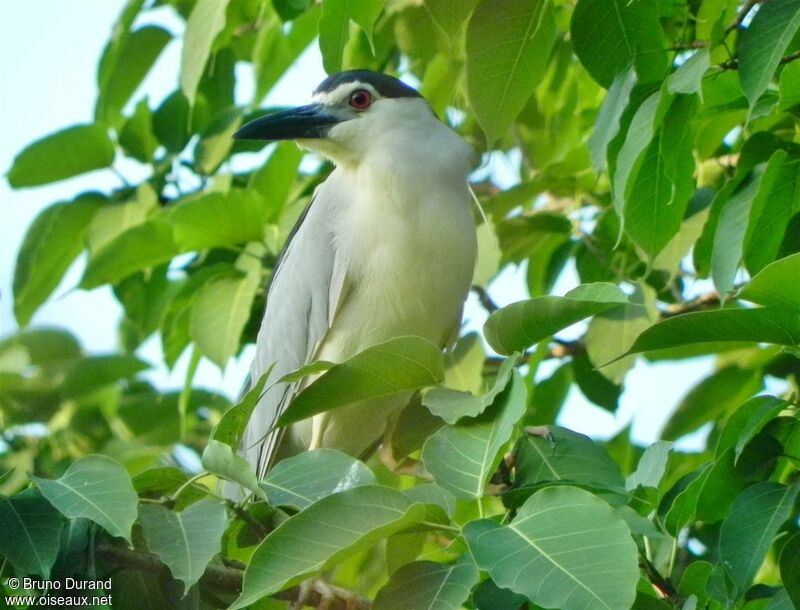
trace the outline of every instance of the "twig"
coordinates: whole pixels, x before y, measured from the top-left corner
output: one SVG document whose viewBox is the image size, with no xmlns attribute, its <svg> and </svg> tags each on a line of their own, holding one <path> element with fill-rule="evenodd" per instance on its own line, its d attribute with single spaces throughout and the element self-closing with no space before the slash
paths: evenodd
<svg viewBox="0 0 800 610">
<path fill-rule="evenodd" d="M 709 41 L 705 40 L 692 40 L 694 41 L 682 42 L 675 42 L 672 46 L 668 47 L 668 50 L 673 51 L 678 51 L 696 49 L 704 48 L 709 46 Z"/>
<path fill-rule="evenodd" d="M 731 59 L 717 65 L 723 70 L 733 70 L 738 69 L 739 65 L 738 59 Z M 789 63 L 795 60 L 800 59 L 800 50 L 795 52 L 788 55 L 782 57 L 779 61 L 779 65 L 784 65 Z"/>
<path fill-rule="evenodd" d="M 102 542 L 96 546 L 96 554 L 109 567 L 119 569 L 128 569 L 152 573 L 161 573 L 165 567 L 154 554 L 131 549 L 106 542 Z M 209 564 L 200 580 L 205 585 L 222 592 L 237 593 L 241 591 L 244 571 L 235 567 L 224 567 Z M 351 601 L 356 595 L 337 587 L 329 587 L 333 597 L 327 607 L 328 610 L 369 610 L 372 605 L 369 601 L 359 597 L 355 609 Z M 294 587 L 271 596 L 276 599 L 293 603 L 300 599 L 300 587 Z M 312 588 L 306 592 L 305 604 L 312 607 L 318 607 L 323 600 L 321 594 Z"/>
<path fill-rule="evenodd" d="M 245 510 L 242 506 L 231 500 L 226 500 L 226 504 L 234 513 L 234 514 L 246 524 L 260 540 L 266 537 L 269 532 L 269 530 L 260 523 L 254 519 L 252 515 Z"/>
<path fill-rule="evenodd" d="M 660 594 L 678 607 L 682 607 L 682 601 L 676 589 L 667 579 L 662 576 L 651 562 L 647 558 L 640 554 L 640 564 L 650 582 Z"/>
<path fill-rule="evenodd" d="M 486 290 L 482 287 L 477 285 L 472 285 L 471 289 L 476 295 L 479 301 L 484 308 L 491 314 L 499 309 L 498 305 L 493 301 Z"/>
<path fill-rule="evenodd" d="M 725 28 L 725 32 L 726 34 L 738 29 L 754 6 L 764 1 L 765 0 L 748 0 L 739 13 L 734 21 Z"/>
</svg>

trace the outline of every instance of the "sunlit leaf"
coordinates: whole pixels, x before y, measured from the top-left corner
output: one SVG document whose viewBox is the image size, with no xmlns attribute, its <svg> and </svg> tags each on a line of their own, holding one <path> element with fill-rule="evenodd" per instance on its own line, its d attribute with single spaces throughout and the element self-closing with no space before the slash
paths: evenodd
<svg viewBox="0 0 800 610">
<path fill-rule="evenodd" d="M 328 496 L 357 486 L 375 484 L 376 480 L 373 474 L 362 462 L 336 451 L 328 449 L 319 449 L 302 453 L 279 462 L 261 483 L 262 488 L 266 491 L 268 500 L 271 506 L 287 506 L 301 511 L 318 500 Z"/>
<path fill-rule="evenodd" d="M 483 0 L 474 11 L 468 25 L 466 46 L 467 92 L 470 103 L 490 147 L 505 133 L 521 111 L 544 72 L 555 37 L 555 26 L 552 8 L 548 0 L 505 0 L 501 14 L 492 0 Z"/>
<path fill-rule="evenodd" d="M 93 218 L 106 200 L 98 194 L 89 194 L 79 197 L 75 201 L 58 203 L 43 210 L 30 226 L 21 245 L 14 270 L 13 290 L 14 294 L 14 312 L 20 326 L 27 325 L 33 315 L 59 284 L 64 274 L 85 246 L 87 230 Z"/>
<path fill-rule="evenodd" d="M 759 8 L 748 27 L 742 31 L 739 46 L 739 67 L 738 72 L 742 87 L 752 107 L 766 89 L 781 59 L 800 25 L 800 5 L 794 0 L 772 0 Z"/>
<path fill-rule="evenodd" d="M 74 461 L 67 469 L 63 476 L 54 480 L 32 476 L 44 497 L 60 512 L 68 518 L 86 518 L 98 524 L 113 536 L 119 536 L 130 542 L 131 527 L 136 519 L 138 499 L 132 485 L 130 477 L 123 467 L 117 462 L 107 457 L 99 455 L 89 455 Z"/>
<path fill-rule="evenodd" d="M 345 558 L 369 547 L 377 541 L 421 521 L 426 512 L 422 504 L 412 504 L 398 491 L 382 486 L 362 486 L 326 497 L 285 521 L 266 537 L 256 549 L 245 572 L 242 593 L 230 608 L 234 610 L 243 608 L 263 597 L 289 587 L 312 575 L 335 565 Z"/>
<path fill-rule="evenodd" d="M 186 26 L 181 57 L 181 72 L 180 79 L 181 89 L 188 99 L 190 104 L 194 104 L 194 99 L 215 38 L 225 25 L 225 17 L 228 0 L 198 0 L 192 10 Z"/>
<path fill-rule="evenodd" d="M 419 337 L 408 336 L 395 338 L 367 349 L 341 363 L 330 368 L 297 396 L 278 421 L 278 426 L 284 426 L 324 411 L 369 399 L 395 395 L 437 384 L 444 379 L 444 366 L 442 353 L 435 345 Z"/>
<path fill-rule="evenodd" d="M 749 341 L 754 342 L 765 342 L 791 346 L 800 344 L 800 317 L 795 313 L 776 308 L 764 308 L 751 309 L 725 309 L 710 311 L 688 313 L 666 319 L 645 330 L 637 339 L 629 351 L 630 354 L 663 349 L 684 345 L 704 343 Z"/>
<path fill-rule="evenodd" d="M 510 438 L 515 423 L 520 419 L 525 409 L 525 386 L 518 372 L 514 371 L 507 387 L 495 400 L 494 404 L 477 418 L 462 421 L 457 424 L 442 427 L 427 440 L 422 450 L 422 462 L 437 484 L 461 498 L 468 499 L 481 497 L 501 458 L 500 451 Z"/>
<path fill-rule="evenodd" d="M 493 313 L 484 325 L 484 333 L 489 344 L 499 353 L 507 354 L 524 349 L 585 318 L 627 302 L 626 296 L 613 284 L 597 283 L 580 286 L 569 292 L 563 297 L 541 297 L 511 304 Z"/>
<path fill-rule="evenodd" d="M 611 85 L 615 76 L 629 64 L 634 63 L 639 82 L 651 82 L 661 78 L 666 68 L 666 55 L 658 18 L 658 7 L 655 3 L 638 0 L 632 2 L 624 0 L 580 0 L 575 7 L 571 22 L 570 31 L 576 55 L 596 81 L 607 88 Z"/>
<path fill-rule="evenodd" d="M 213 439 L 208 441 L 202 455 L 202 463 L 204 468 L 212 473 L 241 485 L 266 500 L 266 495 L 259 485 L 255 471 L 246 460 L 235 454 L 230 446 L 222 442 Z"/>
<path fill-rule="evenodd" d="M 618 610 L 631 607 L 634 601 L 639 573 L 636 546 L 625 523 L 608 504 L 586 491 L 571 487 L 550 487 L 538 492 L 525 502 L 507 526 L 488 520 L 473 521 L 466 526 L 463 533 L 478 567 L 486 571 L 498 585 L 523 595 L 540 606 L 573 610 Z"/>
<path fill-rule="evenodd" d="M 72 126 L 44 137 L 34 142 L 21 151 L 15 158 L 12 166 L 8 173 L 8 182 L 14 188 L 37 186 L 65 179 L 94 170 L 110 166 L 114 159 L 114 147 L 108 135 L 107 128 L 99 124 Z"/>
<path fill-rule="evenodd" d="M 448 388 L 435 388 L 426 393 L 423 397 L 422 402 L 432 414 L 442 419 L 449 424 L 453 424 L 463 417 L 478 417 L 487 407 L 493 403 L 497 395 L 504 390 L 510 379 L 514 367 L 519 361 L 519 355 L 504 360 L 499 369 L 492 386 L 482 395 L 476 396 L 468 392 L 455 390 Z"/>
</svg>

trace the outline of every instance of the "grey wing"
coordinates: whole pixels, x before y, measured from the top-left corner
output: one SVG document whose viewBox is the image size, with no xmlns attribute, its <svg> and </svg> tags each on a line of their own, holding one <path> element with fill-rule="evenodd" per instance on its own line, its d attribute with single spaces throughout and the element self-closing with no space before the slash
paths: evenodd
<svg viewBox="0 0 800 610">
<path fill-rule="evenodd" d="M 272 370 L 265 386 L 266 390 L 257 403 L 245 430 L 240 452 L 262 478 L 272 463 L 284 430 L 271 430 L 277 420 L 288 406 L 298 389 L 298 383 L 274 383 L 280 378 L 312 361 L 330 326 L 342 294 L 346 275 L 346 263 L 337 254 L 332 236 L 333 218 L 338 211 L 338 202 L 333 198 L 335 190 L 330 188 L 331 177 L 319 187 L 293 230 L 276 267 L 268 292 L 265 312 L 256 343 L 256 352 L 250 373 L 251 383 L 256 383 L 272 365 Z"/>
</svg>

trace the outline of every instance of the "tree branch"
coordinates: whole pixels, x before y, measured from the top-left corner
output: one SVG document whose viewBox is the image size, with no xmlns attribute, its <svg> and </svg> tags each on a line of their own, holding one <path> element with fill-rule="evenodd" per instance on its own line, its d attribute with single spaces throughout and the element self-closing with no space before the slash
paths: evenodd
<svg viewBox="0 0 800 610">
<path fill-rule="evenodd" d="M 731 59 L 717 65 L 723 70 L 733 70 L 738 69 L 739 65 L 738 59 Z M 782 57 L 779 62 L 779 65 L 784 65 L 793 61 L 800 59 L 800 50 Z"/>
<path fill-rule="evenodd" d="M 154 554 L 124 547 L 101 541 L 96 548 L 96 555 L 108 566 L 115 569 L 128 569 L 142 572 L 161 573 L 166 567 Z M 224 567 L 208 565 L 200 581 L 214 590 L 229 593 L 239 593 L 242 588 L 244 571 L 235 567 Z M 368 600 L 358 597 L 354 593 L 335 587 L 329 587 L 332 598 L 326 606 L 327 610 L 370 610 L 371 604 Z M 297 586 L 273 595 L 274 599 L 296 603 L 301 597 L 301 588 Z M 313 608 L 320 607 L 324 600 L 319 592 L 312 588 L 306 592 L 304 603 Z M 352 606 L 354 598 L 357 604 Z"/>
<path fill-rule="evenodd" d="M 654 588 L 665 598 L 674 604 L 678 607 L 682 606 L 683 602 L 674 586 L 658 572 L 654 565 L 644 556 L 640 554 L 640 564 L 648 579 Z"/>
<path fill-rule="evenodd" d="M 499 309 L 498 305 L 493 301 L 486 290 L 482 287 L 477 285 L 472 285 L 471 290 L 475 293 L 481 304 L 487 312 L 491 314 Z"/>
<path fill-rule="evenodd" d="M 726 34 L 727 34 L 739 28 L 754 6 L 764 1 L 765 0 L 748 0 L 743 6 L 736 19 L 724 29 Z"/>
</svg>

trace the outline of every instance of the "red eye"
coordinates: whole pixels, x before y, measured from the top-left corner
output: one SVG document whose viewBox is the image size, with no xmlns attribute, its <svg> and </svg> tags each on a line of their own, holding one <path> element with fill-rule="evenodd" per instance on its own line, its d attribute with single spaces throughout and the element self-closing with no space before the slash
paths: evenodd
<svg viewBox="0 0 800 610">
<path fill-rule="evenodd" d="M 349 104 L 354 110 L 362 111 L 368 108 L 371 104 L 373 100 L 371 95 L 367 90 L 359 89 L 352 93 L 349 99 Z"/>
</svg>

